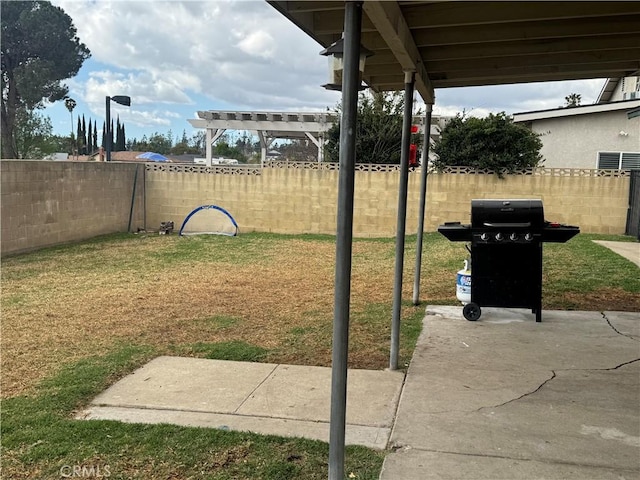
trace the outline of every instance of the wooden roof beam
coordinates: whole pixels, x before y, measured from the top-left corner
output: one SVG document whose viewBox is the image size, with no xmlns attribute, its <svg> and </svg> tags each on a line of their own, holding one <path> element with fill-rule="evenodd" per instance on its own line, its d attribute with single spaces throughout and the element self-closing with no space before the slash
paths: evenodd
<svg viewBox="0 0 640 480">
<path fill-rule="evenodd" d="M 585 44 L 584 38 L 573 38 L 557 40 L 534 40 L 522 42 L 505 42 L 499 45 L 499 55 L 505 57 L 510 56 L 519 57 L 525 55 L 584 52 L 596 52 L 600 50 L 604 50 L 636 48 L 638 44 L 638 34 L 632 34 L 616 35 L 596 36 L 592 41 Z M 496 55 L 494 51 L 488 55 L 486 45 L 453 45 L 434 48 L 425 47 L 419 49 L 425 62 L 432 61 L 462 59 L 477 59 Z"/>
<path fill-rule="evenodd" d="M 432 85 L 425 67 L 421 62 L 420 54 L 404 17 L 397 2 L 370 0 L 364 3 L 363 8 L 368 17 L 375 26 L 395 55 L 403 70 L 415 71 L 415 86 L 426 103 L 433 103 L 435 99 Z"/>
<path fill-rule="evenodd" d="M 542 66 L 530 68 L 519 67 L 497 68 L 488 68 L 455 72 L 451 79 L 465 86 L 480 85 L 493 78 L 506 84 L 513 83 L 518 83 L 518 79 L 528 77 L 533 81 L 540 81 L 560 79 L 581 78 L 600 78 L 635 75 L 640 69 L 640 61 L 633 61 L 629 62 L 615 62 L 604 64 L 586 64 L 558 66 Z M 402 82 L 403 74 L 393 73 L 384 73 L 371 76 L 371 81 L 378 85 L 397 85 Z M 448 86 L 450 79 L 444 74 L 433 72 L 431 78 L 433 85 L 437 88 Z"/>
<path fill-rule="evenodd" d="M 554 74 L 544 74 L 539 76 L 535 74 L 528 73 L 520 76 L 512 76 L 501 78 L 497 77 L 473 79 L 466 79 L 464 86 L 477 86 L 502 85 L 528 83 L 588 79 L 598 78 L 621 77 L 632 76 L 633 73 L 626 70 L 612 70 L 603 72 L 596 76 L 591 72 L 565 72 Z M 454 79 L 452 80 L 439 80 L 434 83 L 436 88 L 460 87 L 460 79 Z M 381 90 L 391 90 L 388 88 L 381 88 Z"/>
<path fill-rule="evenodd" d="M 610 50 L 564 53 L 514 56 L 500 57 L 489 57 L 470 59 L 464 62 L 453 60 L 441 60 L 424 62 L 428 70 L 432 76 L 439 72 L 458 72 L 468 70 L 475 71 L 488 68 L 499 69 L 519 67 L 529 68 L 534 67 L 541 67 L 561 64 L 568 65 L 578 65 L 627 62 L 632 58 L 640 59 L 640 45 L 636 48 L 621 50 Z M 370 67 L 369 74 L 374 75 L 381 72 L 385 67 L 384 65 Z"/>
<path fill-rule="evenodd" d="M 640 13 L 640 2 L 617 1 L 597 2 L 582 2 L 578 5 L 573 1 L 560 1 L 546 2 L 542 10 L 539 2 L 526 1 L 510 2 L 500 2 L 445 2 L 402 6 L 403 13 L 411 29 L 432 27 L 437 26 L 454 28 L 459 26 L 496 24 L 515 22 L 525 20 L 542 22 L 555 19 L 563 19 L 597 17 L 604 15 L 625 15 L 635 13 Z M 491 9 L 489 4 L 499 4 L 499 8 Z"/>
<path fill-rule="evenodd" d="M 415 43 L 418 47 L 431 47 L 451 45 L 533 40 L 560 40 L 575 37 L 596 37 L 601 35 L 624 34 L 640 34 L 640 14 L 636 15 L 631 14 L 617 17 L 610 17 L 611 22 L 606 22 L 598 18 L 591 18 L 580 20 L 553 20 L 546 22 L 533 22 L 525 21 L 506 24 L 501 24 L 488 28 L 484 25 L 454 28 L 443 27 L 413 30 L 413 36 Z M 364 33 L 363 38 L 370 34 Z"/>
</svg>

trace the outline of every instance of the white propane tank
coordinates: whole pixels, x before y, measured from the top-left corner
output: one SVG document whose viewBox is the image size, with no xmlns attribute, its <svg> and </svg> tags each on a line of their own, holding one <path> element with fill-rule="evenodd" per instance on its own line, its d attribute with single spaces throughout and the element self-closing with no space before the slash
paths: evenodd
<svg viewBox="0 0 640 480">
<path fill-rule="evenodd" d="M 459 301 L 464 305 L 465 305 L 471 302 L 471 272 L 468 267 L 468 260 L 464 260 L 464 269 L 457 272 L 456 281 L 456 296 Z"/>
</svg>

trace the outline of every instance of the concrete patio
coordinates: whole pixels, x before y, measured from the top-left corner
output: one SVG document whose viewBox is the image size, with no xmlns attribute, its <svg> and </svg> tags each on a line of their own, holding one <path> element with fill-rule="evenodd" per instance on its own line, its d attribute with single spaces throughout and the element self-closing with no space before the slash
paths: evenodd
<svg viewBox="0 0 640 480">
<path fill-rule="evenodd" d="M 402 372 L 350 370 L 347 409 L 347 443 L 389 450 L 380 478 L 384 480 L 463 479 L 640 479 L 640 313 L 544 311 L 541 324 L 526 310 L 485 308 L 478 322 L 468 322 L 462 318 L 461 307 L 428 306 L 421 333 L 406 378 Z M 159 357 L 100 394 L 78 418 L 148 423 L 170 423 L 328 440 L 331 372 L 329 368 L 168 357 Z"/>
<path fill-rule="evenodd" d="M 286 365 L 172 357 L 158 357 L 130 375 L 124 378 L 94 399 L 90 408 L 80 414 L 81 419 L 110 419 L 138 423 L 168 423 L 189 426 L 199 426 L 314 439 L 329 441 L 329 429 L 331 369 L 325 367 Z M 346 442 L 383 450 L 387 446 L 405 376 L 403 372 L 350 370 L 346 435 Z"/>
<path fill-rule="evenodd" d="M 391 438 L 392 453 L 385 458 L 381 480 L 465 479 L 640 479 L 640 314 L 621 312 L 573 312 L 543 311 L 542 323 L 536 323 L 529 311 L 485 308 L 479 322 L 468 322 L 462 318 L 459 307 L 428 307 L 423 329 L 408 372 Z"/>
</svg>

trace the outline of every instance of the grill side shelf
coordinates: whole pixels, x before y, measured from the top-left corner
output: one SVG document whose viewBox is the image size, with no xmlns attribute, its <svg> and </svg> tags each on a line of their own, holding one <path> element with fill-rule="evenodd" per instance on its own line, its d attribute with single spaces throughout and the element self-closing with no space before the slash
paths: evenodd
<svg viewBox="0 0 640 480">
<path fill-rule="evenodd" d="M 560 227 L 545 227 L 542 232 L 542 241 L 552 243 L 564 243 L 580 233 L 579 227 L 575 226 L 562 226 Z"/>
<path fill-rule="evenodd" d="M 438 232 L 445 236 L 445 237 L 451 241 L 472 241 L 471 224 L 462 224 L 459 222 L 448 222 L 438 227 Z"/>
</svg>

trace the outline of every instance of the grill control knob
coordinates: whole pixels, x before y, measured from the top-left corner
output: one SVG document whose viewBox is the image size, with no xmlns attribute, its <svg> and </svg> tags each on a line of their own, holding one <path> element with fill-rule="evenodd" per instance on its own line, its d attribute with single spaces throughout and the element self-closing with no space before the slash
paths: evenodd
<svg viewBox="0 0 640 480">
<path fill-rule="evenodd" d="M 489 235 L 486 233 L 482 233 L 480 236 L 481 240 L 486 241 L 490 240 L 489 239 Z"/>
<path fill-rule="evenodd" d="M 495 238 L 495 240 L 499 242 L 503 240 L 504 237 L 503 237 L 502 233 L 498 232 L 500 233 L 496 233 Z"/>
<path fill-rule="evenodd" d="M 526 233 L 524 237 L 525 240 L 527 241 L 531 241 L 533 239 L 533 235 L 530 233 Z"/>
<path fill-rule="evenodd" d="M 515 233 L 511 233 L 509 237 L 510 240 L 512 241 L 516 241 L 518 239 L 518 235 Z"/>
</svg>

